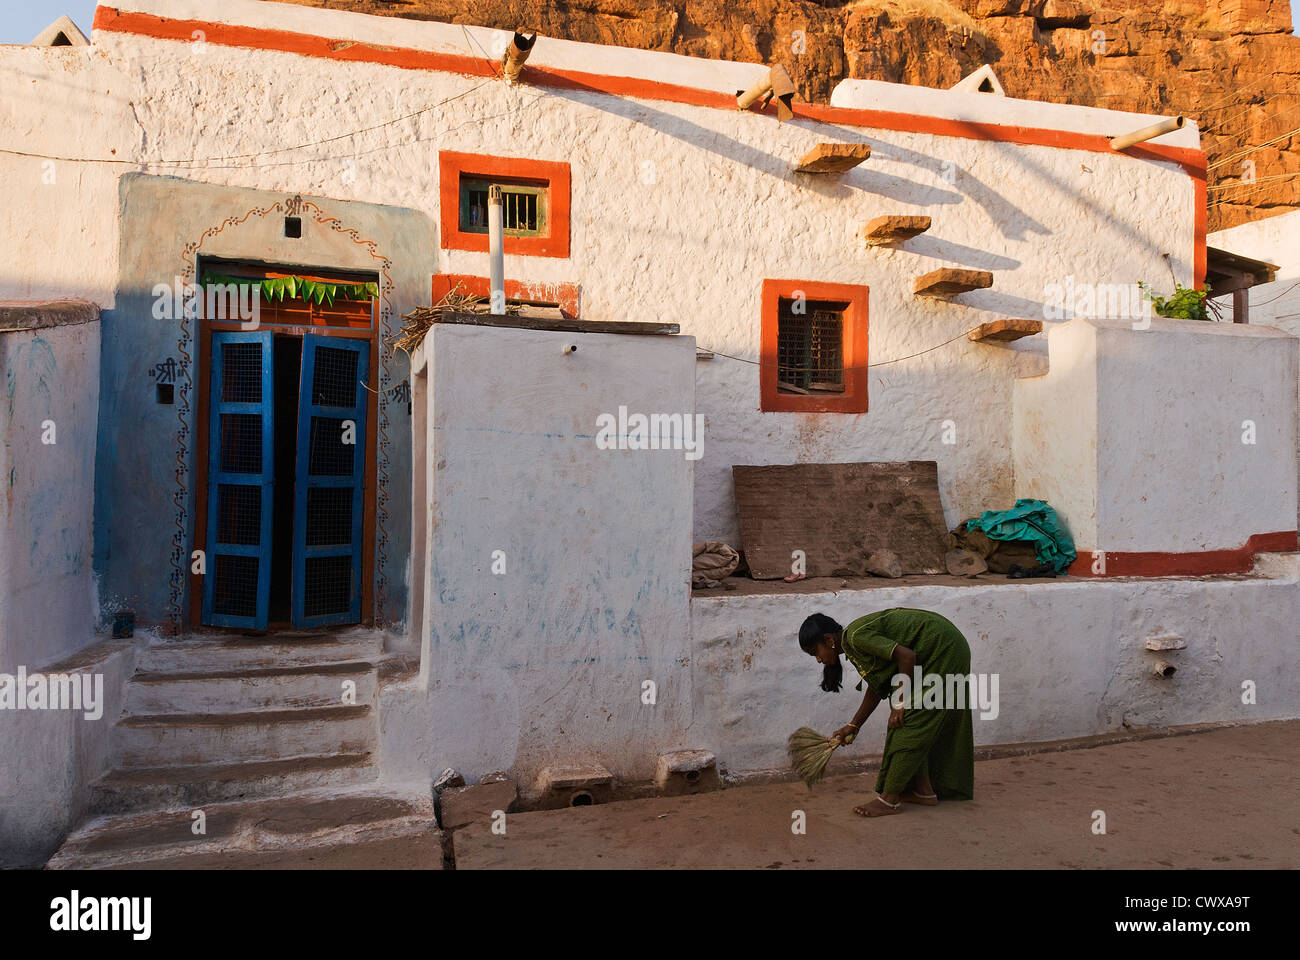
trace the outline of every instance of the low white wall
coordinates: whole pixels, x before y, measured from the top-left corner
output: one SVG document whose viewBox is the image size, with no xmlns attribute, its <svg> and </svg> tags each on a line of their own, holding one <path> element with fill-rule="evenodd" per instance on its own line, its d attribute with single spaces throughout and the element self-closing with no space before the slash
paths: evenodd
<svg viewBox="0 0 1300 960">
<path fill-rule="evenodd" d="M 1093 327 L 1083 320 L 1049 326 L 1047 334 L 1050 363 L 1048 374 L 1016 380 L 1013 393 L 1013 434 L 1015 497 L 1045 500 L 1053 506 L 1071 534 L 1080 552 L 1097 548 L 1098 485 L 1097 345 Z"/>
<path fill-rule="evenodd" d="M 0 672 L 12 672 L 19 664 L 31 668 L 61 659 L 92 642 L 94 625 L 93 516 L 96 435 L 98 413 L 100 329 L 94 305 L 85 304 L 76 322 L 30 329 L 0 329 L 0 376 L 5 398 L 0 410 Z M 0 328 L 13 312 L 0 303 Z"/>
<path fill-rule="evenodd" d="M 428 334 L 427 561 L 420 679 L 386 689 L 381 702 L 385 776 L 413 781 L 451 765 L 471 777 L 507 768 L 528 788 L 536 774 L 549 763 L 599 760 L 620 777 L 649 778 L 660 750 L 674 744 L 689 719 L 689 590 L 693 461 L 681 450 L 610 450 L 597 447 L 597 417 L 620 412 L 694 415 L 695 341 L 689 337 L 571 333 L 443 324 Z M 655 703 L 642 703 L 643 682 L 656 683 Z"/>
<path fill-rule="evenodd" d="M 1300 210 L 1255 221 L 1209 235 L 1208 242 L 1211 246 L 1241 255 L 1276 264 L 1279 268 L 1274 282 L 1254 287 L 1248 291 L 1250 325 L 1268 325 L 1300 338 Z M 1227 296 L 1221 302 L 1228 313 L 1231 309 L 1231 297 Z M 1300 459 L 1300 442 L 1296 454 Z"/>
<path fill-rule="evenodd" d="M 39 867 L 55 851 L 69 831 L 81 820 L 87 805 L 89 785 L 109 769 L 111 730 L 121 715 L 126 682 L 135 670 L 136 648 L 132 641 L 104 641 L 61 663 L 29 664 L 27 673 L 68 674 L 75 678 L 87 676 L 103 691 L 97 716 L 87 716 L 85 710 L 0 710 L 0 868 Z"/>
<path fill-rule="evenodd" d="M 820 691 L 821 668 L 796 645 L 797 629 L 809 613 L 824 612 L 843 624 L 875 610 L 896 606 L 927 608 L 949 617 L 962 631 L 972 648 L 972 672 L 998 674 L 998 716 L 974 721 L 976 744 L 1012 743 L 1087 736 L 1127 727 L 1300 717 L 1300 676 L 1294 666 L 1300 637 L 1299 563 L 1293 554 L 1279 579 L 1219 580 L 1167 579 L 877 587 L 795 595 L 697 597 L 692 600 L 692 672 L 694 712 L 685 745 L 713 750 L 731 775 L 786 769 L 785 738 L 803 724 L 828 733 L 849 721 L 861 700 L 855 671 L 846 663 L 844 688 L 836 695 Z M 845 757 L 878 753 L 883 743 L 887 710 L 879 707 Z M 1156 655 L 1143 647 L 1148 637 L 1173 633 L 1185 638 L 1188 648 Z M 1178 668 L 1172 679 L 1156 679 L 1150 667 L 1162 657 Z M 1242 704 L 1243 682 L 1256 684 L 1256 704 Z"/>
<path fill-rule="evenodd" d="M 86 302 L 0 304 L 0 451 L 0 675 L 70 673 L 103 676 L 99 717 L 86 718 L 85 712 L 61 709 L 0 709 L 0 867 L 37 866 L 50 854 L 83 810 L 87 785 L 104 770 L 108 733 L 120 712 L 121 691 L 134 659 L 130 643 L 95 643 L 96 591 L 92 569 L 93 545 L 94 471 L 99 393 L 100 329 L 97 307 Z"/>
<path fill-rule="evenodd" d="M 1297 511 L 1297 438 L 1300 432 L 1295 386 L 1300 369 L 1300 340 L 1270 327 L 1156 319 L 1145 329 L 1136 329 L 1132 320 L 1077 318 L 1049 333 L 1050 369 L 1046 376 L 1017 381 L 1015 399 L 1017 495 L 1044 497 L 1060 509 L 1081 551 L 1184 553 L 1243 547 L 1252 536 L 1295 530 Z"/>
</svg>

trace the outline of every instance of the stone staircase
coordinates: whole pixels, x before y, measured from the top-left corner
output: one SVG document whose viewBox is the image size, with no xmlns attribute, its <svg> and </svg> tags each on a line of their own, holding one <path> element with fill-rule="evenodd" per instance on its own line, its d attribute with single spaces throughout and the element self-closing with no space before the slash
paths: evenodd
<svg viewBox="0 0 1300 960">
<path fill-rule="evenodd" d="M 243 863 L 270 854 L 297 854 L 345 845 L 424 837 L 434 854 L 429 867 L 441 866 L 430 799 L 387 793 L 378 782 L 376 697 L 384 645 L 378 632 L 358 631 L 284 634 L 268 638 L 225 637 L 156 641 L 144 648 L 126 690 L 123 714 L 111 733 L 111 770 L 90 786 L 87 821 L 71 835 L 47 865 L 51 868 L 212 865 L 223 858 Z M 201 819 L 206 832 L 194 832 Z"/>
</svg>

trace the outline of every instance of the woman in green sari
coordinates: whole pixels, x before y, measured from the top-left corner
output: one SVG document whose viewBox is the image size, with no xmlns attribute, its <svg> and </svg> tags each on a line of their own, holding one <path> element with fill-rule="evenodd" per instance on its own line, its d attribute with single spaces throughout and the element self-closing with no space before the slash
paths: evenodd
<svg viewBox="0 0 1300 960">
<path fill-rule="evenodd" d="M 843 628 L 823 613 L 809 616 L 799 631 L 799 646 L 824 666 L 822 690 L 838 692 L 842 677 L 841 654 L 845 655 L 867 685 L 863 700 L 852 721 L 833 734 L 847 745 L 881 700 L 891 700 L 891 711 L 880 771 L 875 786 L 876 796 L 853 811 L 870 818 L 900 813 L 904 802 L 932 806 L 941 799 L 968 800 L 973 798 L 973 724 L 967 679 L 970 674 L 970 649 L 963 635 L 950 621 L 936 613 L 919 609 L 892 608 L 862 616 Z M 943 696 L 933 696 L 934 682 L 926 683 L 922 678 L 937 674 Z"/>
</svg>

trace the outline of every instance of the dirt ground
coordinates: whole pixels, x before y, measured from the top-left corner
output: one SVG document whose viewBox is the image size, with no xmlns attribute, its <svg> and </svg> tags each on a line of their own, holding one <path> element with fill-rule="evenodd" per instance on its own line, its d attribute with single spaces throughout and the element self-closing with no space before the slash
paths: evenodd
<svg viewBox="0 0 1300 960">
<path fill-rule="evenodd" d="M 591 807 L 509 815 L 504 836 L 492 834 L 489 823 L 473 824 L 455 832 L 456 869 L 569 868 L 626 869 L 734 868 L 1295 868 L 1300 865 L 1300 721 L 1223 729 L 1199 734 L 976 762 L 976 800 L 927 808 L 908 805 L 900 816 L 868 820 L 854 815 L 850 808 L 871 794 L 875 774 L 833 777 L 811 790 L 795 782 L 736 788 L 684 798 L 656 798 Z M 806 834 L 792 833 L 796 810 L 805 813 Z M 1098 811 L 1105 813 L 1105 834 L 1093 833 Z"/>
</svg>

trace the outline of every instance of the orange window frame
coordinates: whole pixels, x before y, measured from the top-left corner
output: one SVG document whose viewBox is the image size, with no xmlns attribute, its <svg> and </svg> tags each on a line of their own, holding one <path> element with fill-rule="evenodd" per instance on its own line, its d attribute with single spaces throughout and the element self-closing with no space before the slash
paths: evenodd
<svg viewBox="0 0 1300 960">
<path fill-rule="evenodd" d="M 864 413 L 868 411 L 868 314 L 869 290 L 868 286 L 779 279 L 765 279 L 762 286 L 761 303 L 761 342 L 759 371 L 760 391 L 760 411 L 767 412 Z M 844 391 L 840 393 L 801 395 L 780 392 L 778 385 L 778 341 L 780 306 L 781 299 L 796 299 L 800 296 L 809 301 L 835 301 L 847 304 L 843 312 L 843 337 Z"/>
<path fill-rule="evenodd" d="M 541 236 L 518 237 L 508 235 L 504 237 L 504 253 L 513 255 L 564 258 L 570 257 L 571 167 L 567 162 L 540 161 L 522 158 L 508 158 L 440 150 L 439 158 L 440 248 L 485 252 L 490 248 L 488 234 L 462 231 L 460 227 L 460 184 L 463 177 L 537 182 L 546 184 L 547 219 L 548 233 Z"/>
</svg>

